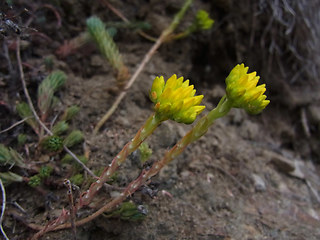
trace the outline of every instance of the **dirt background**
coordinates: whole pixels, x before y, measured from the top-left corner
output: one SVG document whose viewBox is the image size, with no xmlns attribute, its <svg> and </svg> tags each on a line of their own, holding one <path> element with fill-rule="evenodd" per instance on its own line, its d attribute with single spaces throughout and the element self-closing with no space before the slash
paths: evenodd
<svg viewBox="0 0 320 240">
<path fill-rule="evenodd" d="M 198 9 L 206 9 L 216 21 L 213 29 L 162 45 L 135 82 L 118 108 L 96 137 L 92 135 L 94 126 L 112 104 L 118 94 L 113 90 L 116 84 L 111 67 L 103 58 L 93 43 L 81 47 L 64 56 L 59 51 L 65 42 L 77 36 L 86 29 L 85 20 L 94 14 L 107 22 L 122 21 L 101 1 L 14 1 L 13 9 L 3 9 L 7 15 L 19 13 L 25 6 L 31 13 L 22 13 L 12 21 L 24 25 L 33 16 L 30 27 L 38 30 L 37 34 L 27 32 L 31 29 L 23 29 L 22 59 L 29 91 L 35 102 L 37 86 L 48 73 L 44 67 L 44 60 L 50 57 L 53 61 L 53 69 L 63 70 L 68 76 L 66 86 L 57 94 L 61 102 L 56 109 L 56 115 L 65 106 L 76 104 L 81 107 L 81 111 L 73 121 L 73 125 L 84 132 L 86 147 L 91 152 L 88 167 L 94 170 L 109 163 L 127 141 L 131 139 L 152 112 L 152 105 L 148 97 L 148 92 L 155 76 L 162 75 L 166 78 L 174 74 L 188 78 L 196 87 L 198 94 L 203 94 L 207 109 L 212 109 L 224 94 L 224 80 L 234 65 L 243 62 L 261 76 L 261 81 L 267 84 L 267 96 L 272 102 L 263 113 L 257 116 L 250 116 L 242 110 L 234 109 L 227 116 L 220 120 L 197 142 L 188 147 L 184 153 L 163 170 L 152 181 L 151 187 L 159 193 L 153 198 L 138 192 L 131 197 L 134 202 L 146 206 L 149 212 L 143 221 L 129 221 L 100 217 L 85 225 L 77 228 L 79 240 L 98 239 L 320 239 L 320 184 L 319 173 L 320 153 L 319 48 L 319 15 L 320 8 L 318 1 L 194 1 L 179 29 L 189 25 Z M 31 188 L 25 183 L 13 184 L 7 187 L 7 207 L 3 225 L 9 239 L 26 239 L 36 233 L 17 219 L 17 211 L 23 221 L 41 224 L 57 216 L 61 207 L 68 207 L 65 190 L 58 182 L 64 180 L 64 170 L 55 172 L 54 180 L 57 184 L 44 185 L 41 190 Z M 1 99 L 1 130 L 20 120 L 15 108 L 15 102 L 25 100 L 18 74 L 14 47 L 15 35 L 1 38 L 3 49 L 9 49 L 6 55 L 4 50 L 1 59 L 0 95 Z M 125 0 L 109 2 L 131 21 L 146 21 L 152 26 L 146 33 L 158 37 L 182 5 L 184 1 Z M 119 28 L 114 38 L 132 75 L 153 43 L 137 34 L 135 29 Z M 168 121 L 162 124 L 148 142 L 154 152 L 147 165 L 160 158 L 191 127 Z M 28 145 L 36 144 L 36 137 L 28 126 L 24 124 L 0 135 L 0 142 L 16 149 L 26 157 L 25 148 L 18 148 L 16 138 L 19 133 L 29 133 Z M 120 169 L 117 184 L 122 188 L 138 175 L 142 168 L 135 153 Z M 72 239 L 71 229 L 46 234 L 42 239 Z M 50 4 L 61 17 L 61 27 L 53 10 L 42 5 Z M 116 192 L 102 192 L 108 200 Z M 26 212 L 21 212 L 13 203 L 18 203 Z M 60 155 L 54 158 L 58 169 Z M 72 150 L 79 154 L 83 150 L 79 147 Z M 33 174 L 24 171 L 26 178 Z M 79 214 L 86 214 L 87 208 Z"/>
</svg>

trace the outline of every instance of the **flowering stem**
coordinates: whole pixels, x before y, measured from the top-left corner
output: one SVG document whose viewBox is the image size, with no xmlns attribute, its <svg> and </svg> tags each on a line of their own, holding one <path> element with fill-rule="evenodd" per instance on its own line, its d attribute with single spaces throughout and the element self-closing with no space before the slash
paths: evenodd
<svg viewBox="0 0 320 240">
<path fill-rule="evenodd" d="M 106 211 L 110 211 L 120 205 L 124 200 L 130 196 L 149 180 L 151 178 L 157 174 L 165 165 L 169 163 L 180 154 L 181 154 L 188 145 L 193 142 L 200 138 L 208 129 L 214 122 L 217 119 L 226 115 L 230 110 L 232 105 L 225 95 L 220 101 L 217 107 L 211 111 L 198 122 L 181 140 L 177 142 L 175 146 L 168 151 L 162 159 L 154 163 L 149 170 L 143 170 L 139 177 L 130 183 L 127 187 L 119 196 L 115 198 L 104 206 L 88 217 L 77 222 L 76 223 L 77 226 L 81 225 L 97 217 Z M 64 224 L 57 227 L 56 230 L 66 228 L 70 226 L 69 224 Z M 147 122 L 152 120 L 149 118 Z"/>
<path fill-rule="evenodd" d="M 199 139 L 203 135 L 207 132 L 208 128 L 213 124 L 215 120 L 224 116 L 229 112 L 232 107 L 231 103 L 225 95 L 220 101 L 217 107 L 209 112 L 206 116 L 202 117 L 197 123 L 183 138 L 179 140 L 173 148 L 165 154 L 165 156 L 159 161 L 153 164 L 151 168 L 146 174 L 148 179 L 158 173 L 162 167 L 170 162 L 180 154 L 181 154 L 188 145 L 193 142 Z"/>
<path fill-rule="evenodd" d="M 226 115 L 230 110 L 233 106 L 233 104 L 231 100 L 225 95 L 224 95 L 219 102 L 216 108 L 210 111 L 206 117 L 208 118 L 210 126 L 211 125 L 212 125 L 216 119 L 220 118 Z"/>
<path fill-rule="evenodd" d="M 166 119 L 161 118 L 155 114 L 152 114 L 145 123 L 139 130 L 133 139 L 126 144 L 123 148 L 114 158 L 111 164 L 106 167 L 96 182 L 92 183 L 88 191 L 84 192 L 74 208 L 74 215 L 80 209 L 84 206 L 90 204 L 92 200 L 95 195 L 102 187 L 105 182 L 108 181 L 122 163 L 126 160 L 127 156 L 137 149 L 146 138 L 151 135 L 156 128 Z M 47 232 L 55 230 L 62 229 L 70 226 L 66 222 L 70 216 L 70 212 L 65 210 L 64 210 L 60 216 L 55 220 L 50 223 L 39 231 L 32 239 L 37 239 L 41 236 Z M 122 203 L 121 199 L 116 198 L 116 201 L 112 201 L 112 203 L 116 202 L 115 206 L 116 205 Z M 80 223 L 86 223 L 85 219 L 84 221 L 80 221 Z M 76 225 L 77 227 L 79 223 L 77 221 Z"/>
<path fill-rule="evenodd" d="M 92 184 L 89 189 L 82 197 L 82 198 L 78 203 L 77 209 L 83 206 L 89 204 L 96 193 L 102 187 L 104 183 L 108 181 L 122 163 L 126 160 L 127 156 L 137 149 L 145 139 L 153 133 L 153 132 L 159 125 L 163 120 L 159 118 L 156 114 L 152 114 L 145 123 L 139 130 L 133 139 L 126 144 L 123 148 L 114 158 L 110 165 L 105 168 L 100 176 L 97 181 Z"/>
<path fill-rule="evenodd" d="M 155 162 L 149 170 L 143 170 L 139 177 L 130 183 L 126 189 L 117 197 L 89 216 L 76 222 L 75 225 L 79 226 L 92 220 L 107 211 L 110 211 L 120 205 L 124 200 L 135 192 L 152 177 L 159 173 L 159 172 L 165 165 L 169 163 L 176 157 L 191 143 L 195 141 L 205 134 L 209 127 L 213 124 L 215 120 L 226 115 L 232 107 L 232 102 L 224 95 L 216 108 L 211 111 L 205 116 L 172 148 L 165 155 L 160 161 Z M 107 180 L 111 176 L 111 172 L 116 170 L 130 153 L 134 151 L 155 129 L 163 120 L 153 113 L 146 122 L 144 126 L 140 129 L 136 135 L 122 150 L 113 160 L 110 166 L 106 168 L 98 180 L 92 184 L 90 188 L 81 199 L 75 208 L 75 212 L 84 205 L 89 204 L 94 195 L 102 186 L 102 180 Z M 67 228 L 71 226 L 70 223 L 65 223 L 71 213 L 66 212 L 57 219 L 38 232 L 33 239 L 37 239 L 37 237 L 41 236 L 46 232 Z"/>
<path fill-rule="evenodd" d="M 208 129 L 214 122 L 215 120 L 224 116 L 229 112 L 232 107 L 231 103 L 225 95 L 220 101 L 217 107 L 211 111 L 205 116 L 181 139 L 176 144 L 170 151 L 168 151 L 162 159 L 154 163 L 149 170 L 143 170 L 139 177 L 135 180 L 131 182 L 128 186 L 118 197 L 114 199 L 106 205 L 89 217 L 92 219 L 98 216 L 104 212 L 111 210 L 117 206 L 128 197 L 136 191 L 151 178 L 157 174 L 165 165 L 169 163 L 180 154 L 181 154 L 188 145 L 193 142 L 200 138 Z"/>
<path fill-rule="evenodd" d="M 167 29 L 166 28 L 162 34 L 167 36 L 168 37 L 177 27 L 180 23 L 186 12 L 190 6 L 192 4 L 193 0 L 186 0 L 184 4 L 180 10 L 175 16 L 169 27 Z"/>
</svg>

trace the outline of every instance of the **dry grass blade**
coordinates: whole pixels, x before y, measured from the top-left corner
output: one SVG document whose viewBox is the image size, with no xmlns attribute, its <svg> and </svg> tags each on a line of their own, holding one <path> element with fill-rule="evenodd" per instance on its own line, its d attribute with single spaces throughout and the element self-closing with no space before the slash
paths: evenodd
<svg viewBox="0 0 320 240">
<path fill-rule="evenodd" d="M 5 129 L 0 131 L 0 135 L 1 134 L 10 130 L 19 125 L 23 123 L 32 117 L 25 117 L 25 118 L 15 123 L 9 127 Z"/>
<path fill-rule="evenodd" d="M 116 15 L 126 23 L 130 23 L 130 21 L 117 9 L 110 4 L 109 1 L 105 0 L 100 0 L 101 3 L 105 5 Z M 157 39 L 147 34 L 141 30 L 138 30 L 138 32 L 141 36 L 150 41 L 155 42 Z"/>
<path fill-rule="evenodd" d="M 10 240 L 9 239 L 6 234 L 4 230 L 2 225 L 3 219 L 4 214 L 6 205 L 6 196 L 5 189 L 2 182 L 1 177 L 0 179 L 0 185 L 2 193 L 2 203 L 0 219 L 0 229 L 3 236 L 6 240 Z"/>
</svg>

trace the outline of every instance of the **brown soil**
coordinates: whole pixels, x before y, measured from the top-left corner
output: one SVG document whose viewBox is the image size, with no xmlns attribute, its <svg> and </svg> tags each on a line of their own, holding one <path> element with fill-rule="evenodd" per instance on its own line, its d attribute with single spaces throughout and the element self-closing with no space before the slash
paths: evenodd
<svg viewBox="0 0 320 240">
<path fill-rule="evenodd" d="M 127 221 L 116 218 L 100 217 L 85 225 L 77 228 L 77 240 L 98 239 L 240 239 L 320 239 L 319 118 L 319 98 L 310 100 L 310 94 L 320 87 L 318 83 L 289 85 L 280 78 L 266 81 L 271 90 L 267 94 L 272 103 L 259 116 L 250 116 L 242 110 L 234 109 L 225 118 L 221 119 L 197 142 L 188 147 L 185 152 L 153 178 L 150 187 L 158 193 L 153 199 L 139 191 L 130 198 L 136 203 L 145 205 L 149 212 L 143 221 Z M 59 56 L 56 51 L 65 41 L 75 37 L 85 29 L 85 20 L 95 14 L 105 21 L 120 21 L 114 13 L 99 1 L 68 1 L 49 1 L 61 16 L 62 26 L 58 28 L 56 16 L 51 9 L 42 8 L 37 11 L 31 26 L 49 37 L 50 41 L 34 34 L 24 40 L 27 45 L 22 50 L 22 61 L 33 68 L 25 67 L 28 89 L 36 102 L 36 90 L 39 83 L 48 72 L 44 69 L 44 59 L 51 57 L 53 61 L 53 69 L 61 69 L 69 76 L 66 85 L 59 93 L 61 104 L 57 105 L 56 114 L 66 106 L 75 104 L 81 107 L 81 111 L 73 121 L 73 125 L 85 133 L 86 148 L 90 150 L 89 168 L 95 170 L 109 164 L 112 158 L 136 132 L 152 112 L 152 104 L 148 98 L 148 92 L 155 76 L 162 75 L 166 78 L 174 74 L 188 78 L 196 85 L 197 93 L 205 95 L 204 102 L 208 109 L 212 109 L 224 93 L 224 79 L 231 68 L 239 62 L 246 62 L 246 58 L 236 56 L 239 50 L 244 51 L 245 45 L 237 45 L 230 49 L 223 49 L 223 38 L 228 38 L 225 28 L 221 30 L 221 24 L 232 23 L 221 1 L 195 1 L 183 25 L 188 25 L 197 9 L 203 8 L 211 12 L 216 21 L 214 29 L 163 45 L 147 65 L 127 94 L 116 111 L 95 137 L 92 133 L 95 124 L 111 106 L 117 95 L 115 79 L 111 68 L 93 44 L 87 44 L 65 57 Z M 40 188 L 30 188 L 27 183 L 12 184 L 6 188 L 7 196 L 7 206 L 3 225 L 9 239 L 26 239 L 36 233 L 22 222 L 41 224 L 59 215 L 59 209 L 68 207 L 66 190 L 62 185 L 65 172 L 59 164 L 60 155 L 54 159 L 55 173 L 49 184 L 45 184 Z M 148 21 L 153 27 L 147 33 L 156 37 L 167 26 L 184 1 L 109 1 L 130 20 Z M 9 73 L 7 60 L 2 56 L 0 85 L 1 93 L 1 129 L 5 129 L 20 119 L 14 109 L 15 102 L 25 100 L 18 76 L 14 50 L 8 50 L 14 69 Z M 115 38 L 126 64 L 133 73 L 152 44 L 130 28 L 118 29 Z M 147 165 L 158 159 L 191 127 L 168 121 L 161 125 L 148 142 L 154 153 Z M 118 186 L 124 187 L 139 174 L 143 166 L 132 156 L 120 169 L 117 181 Z M 34 148 L 37 138 L 25 123 L 0 136 L 1 143 L 15 148 L 17 134 L 24 133 L 30 135 L 28 142 L 30 148 Z M 41 239 L 73 239 L 72 230 L 66 230 L 48 233 Z M 34 9 L 41 5 L 41 1 L 21 1 L 9 11 L 17 12 L 24 7 Z M 249 67 L 259 73 L 264 71 L 258 62 Z M 2 39 L 2 45 L 13 43 L 14 38 L 9 36 Z M 290 103 L 285 99 L 288 85 L 292 94 Z M 25 148 L 19 147 L 18 151 L 27 157 Z M 117 192 L 102 192 L 108 198 Z M 23 24 L 28 17 L 23 13 L 20 18 Z M 14 203 L 18 203 L 26 212 L 21 212 Z M 80 154 L 83 150 L 79 147 L 72 150 Z M 88 208 L 79 213 L 85 216 Z M 17 220 L 17 215 L 22 216 L 23 221 Z M 25 172 L 28 178 L 33 173 Z M 251 51 L 252 56 L 260 53 Z M 36 163 L 37 158 L 28 160 Z M 88 186 L 83 183 L 82 191 Z"/>
</svg>

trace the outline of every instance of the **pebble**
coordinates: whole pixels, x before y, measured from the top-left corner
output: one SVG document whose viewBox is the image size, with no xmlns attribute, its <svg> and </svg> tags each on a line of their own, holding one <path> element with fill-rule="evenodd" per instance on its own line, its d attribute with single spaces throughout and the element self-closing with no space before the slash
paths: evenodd
<svg viewBox="0 0 320 240">
<path fill-rule="evenodd" d="M 266 190 L 266 185 L 264 180 L 260 176 L 256 174 L 252 174 L 252 179 L 254 183 L 255 190 L 261 192 Z"/>
<path fill-rule="evenodd" d="M 311 118 L 311 120 L 312 122 L 320 124 L 320 106 L 312 105 L 308 108 L 308 111 Z"/>
</svg>

